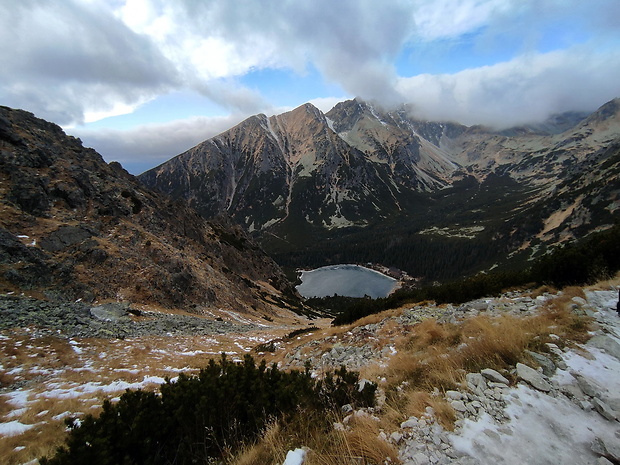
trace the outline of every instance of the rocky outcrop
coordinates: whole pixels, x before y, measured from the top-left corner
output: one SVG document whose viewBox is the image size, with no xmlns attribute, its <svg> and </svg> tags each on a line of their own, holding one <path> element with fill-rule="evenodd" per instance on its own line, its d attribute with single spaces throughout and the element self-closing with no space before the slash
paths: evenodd
<svg viewBox="0 0 620 465">
<path fill-rule="evenodd" d="M 171 314 L 137 309 L 126 303 L 88 304 L 83 302 L 67 303 L 56 303 L 27 298 L 19 296 L 0 295 L 0 330 L 10 329 L 22 332 L 24 328 L 31 328 L 30 334 L 37 338 L 46 335 L 57 337 L 120 339 L 144 336 L 213 335 L 232 333 L 241 333 L 256 329 L 257 325 L 233 323 L 210 318 L 179 314 Z"/>
<path fill-rule="evenodd" d="M 202 308 L 214 307 L 272 317 L 282 308 L 296 308 L 300 302 L 294 290 L 276 264 L 263 253 L 241 229 L 223 216 L 207 221 L 182 202 L 173 202 L 146 189 L 117 163 L 107 164 L 94 150 L 83 147 L 79 140 L 66 135 L 59 127 L 23 111 L 0 107 L 0 259 L 0 291 L 22 291 L 53 300 L 81 300 L 109 299 L 182 308 L 192 311 Z"/>
</svg>

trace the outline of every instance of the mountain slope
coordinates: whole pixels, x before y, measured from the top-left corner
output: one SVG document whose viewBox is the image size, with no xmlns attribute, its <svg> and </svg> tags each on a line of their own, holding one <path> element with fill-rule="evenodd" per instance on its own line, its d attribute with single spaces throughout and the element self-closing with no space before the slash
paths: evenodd
<svg viewBox="0 0 620 465">
<path fill-rule="evenodd" d="M 506 262 L 510 258 L 527 259 L 544 252 L 546 248 L 613 224 L 618 208 L 618 146 L 620 142 L 619 100 L 612 101 L 585 119 L 582 114 L 560 115 L 545 123 L 498 132 L 482 127 L 467 127 L 454 123 L 419 121 L 405 107 L 389 112 L 357 99 L 340 103 L 325 115 L 309 103 L 285 114 L 269 117 L 258 115 L 139 176 L 141 181 L 176 198 L 186 198 L 207 218 L 224 210 L 261 240 L 263 247 L 282 264 L 293 266 L 313 266 L 342 262 L 379 262 L 430 279 L 448 279 Z"/>
<path fill-rule="evenodd" d="M 79 140 L 68 136 L 57 126 L 37 118 L 27 112 L 0 107 L 0 288 L 4 291 L 23 291 L 58 299 L 118 299 L 188 309 L 197 312 L 213 307 L 264 315 L 273 314 L 277 305 L 284 305 L 283 300 L 295 301 L 292 291 L 276 264 L 254 245 L 240 228 L 223 219 L 207 221 L 181 202 L 173 202 L 146 189 L 116 163 L 108 164 L 92 149 L 84 148 Z"/>
<path fill-rule="evenodd" d="M 400 202 L 408 193 L 443 185 L 442 181 L 417 168 L 399 177 L 394 176 L 394 165 L 411 166 L 411 152 L 372 159 L 360 149 L 350 144 L 332 129 L 330 120 L 312 105 L 306 104 L 290 112 L 268 118 L 264 115 L 255 116 L 140 176 L 142 182 L 172 196 L 185 198 L 202 214 L 210 216 L 225 210 L 251 230 L 267 229 L 274 225 L 305 223 L 309 226 L 328 229 L 366 224 L 401 208 Z M 453 165 L 442 160 L 442 169 L 453 169 Z"/>
</svg>

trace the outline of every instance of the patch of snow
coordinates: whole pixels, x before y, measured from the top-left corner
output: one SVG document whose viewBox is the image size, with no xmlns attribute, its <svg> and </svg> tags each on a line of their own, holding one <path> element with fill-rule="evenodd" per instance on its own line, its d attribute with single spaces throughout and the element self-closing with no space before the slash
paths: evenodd
<svg viewBox="0 0 620 465">
<path fill-rule="evenodd" d="M 223 312 L 227 314 L 234 319 L 244 324 L 255 324 L 251 320 L 241 317 L 238 313 L 231 311 L 220 309 Z"/>
<path fill-rule="evenodd" d="M 137 382 L 129 383 L 125 381 L 114 381 L 109 384 L 102 384 L 98 382 L 90 382 L 72 387 L 68 388 L 60 388 L 50 389 L 38 395 L 38 397 L 61 399 L 66 399 L 82 397 L 85 394 L 98 393 L 96 392 L 112 393 L 129 389 L 141 389 L 150 384 L 161 384 L 165 383 L 165 379 L 157 376 L 145 376 L 141 382 Z M 49 387 L 55 387 L 53 385 Z"/>
<path fill-rule="evenodd" d="M 283 465 L 302 465 L 305 459 L 306 453 L 307 452 L 303 449 L 298 448 L 292 451 L 288 451 L 286 458 Z"/>
<path fill-rule="evenodd" d="M 5 423 L 0 423 L 0 436 L 10 437 L 22 434 L 27 431 L 34 427 L 34 425 L 29 425 L 23 424 L 18 421 L 12 421 Z"/>
<path fill-rule="evenodd" d="M 25 407 L 22 408 L 14 409 L 5 416 L 7 418 L 12 418 L 19 417 L 25 413 L 28 409 Z"/>
<path fill-rule="evenodd" d="M 78 355 L 83 353 L 83 350 L 81 349 L 76 341 L 71 339 L 70 341 L 69 339 L 69 343 L 76 354 L 78 354 Z"/>
<path fill-rule="evenodd" d="M 59 421 L 72 415 L 72 413 L 68 411 L 66 411 L 52 417 L 53 420 Z"/>
<path fill-rule="evenodd" d="M 9 393 L 1 394 L 5 397 L 8 397 L 7 402 L 13 406 L 17 408 L 21 408 L 26 407 L 28 402 L 28 398 L 31 393 L 31 390 L 17 390 Z"/>
<path fill-rule="evenodd" d="M 208 353 L 202 350 L 193 350 L 195 351 L 191 351 L 177 352 L 177 355 L 188 356 L 190 356 L 203 355 Z"/>
<path fill-rule="evenodd" d="M 525 463 L 534 463 L 542 465 L 589 463 L 593 462 L 597 457 L 590 449 L 590 444 L 597 436 L 611 442 L 615 441 L 615 426 L 593 411 L 585 412 L 566 398 L 556 398 L 543 394 L 525 385 L 520 385 L 508 396 L 508 405 L 506 412 L 512 421 L 504 425 L 499 425 L 486 413 L 477 421 L 466 420 L 462 432 L 457 436 L 451 437 L 454 448 L 473 457 L 481 464 L 495 464 L 518 465 Z"/>
</svg>

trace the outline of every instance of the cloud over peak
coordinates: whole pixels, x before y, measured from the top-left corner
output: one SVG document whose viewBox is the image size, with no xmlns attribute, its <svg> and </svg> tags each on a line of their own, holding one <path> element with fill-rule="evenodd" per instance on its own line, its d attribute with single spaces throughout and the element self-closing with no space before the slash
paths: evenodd
<svg viewBox="0 0 620 465">
<path fill-rule="evenodd" d="M 0 2 L 0 104 L 32 110 L 39 116 L 63 125 L 77 125 L 110 115 L 131 113 L 167 96 L 190 93 L 206 99 L 226 117 L 237 118 L 282 107 L 300 105 L 304 100 L 356 96 L 388 106 L 410 103 L 422 117 L 474 124 L 512 125 L 544 118 L 553 113 L 569 110 L 592 110 L 620 93 L 617 78 L 620 64 L 620 4 L 617 0 L 387 0 L 379 2 L 375 0 L 265 0 L 248 2 L 244 0 L 62 0 L 24 0 Z M 187 122 L 193 117 L 215 115 L 188 113 L 181 117 Z M 273 82 L 260 81 L 276 76 Z"/>
</svg>

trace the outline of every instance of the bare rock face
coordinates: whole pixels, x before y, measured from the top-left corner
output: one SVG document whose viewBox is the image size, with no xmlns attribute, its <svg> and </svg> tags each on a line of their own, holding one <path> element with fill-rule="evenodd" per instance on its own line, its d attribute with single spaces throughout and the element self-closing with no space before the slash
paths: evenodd
<svg viewBox="0 0 620 465">
<path fill-rule="evenodd" d="M 207 221 L 181 201 L 175 203 L 146 189 L 116 163 L 106 164 L 94 150 L 82 146 L 81 141 L 67 135 L 57 126 L 37 118 L 27 112 L 0 107 L 0 291 L 28 290 L 61 299 L 112 299 L 184 308 L 199 312 L 210 307 L 252 312 L 258 315 L 273 314 L 275 307 L 297 306 L 298 299 L 277 265 L 262 252 L 241 229 L 223 217 Z"/>
</svg>

